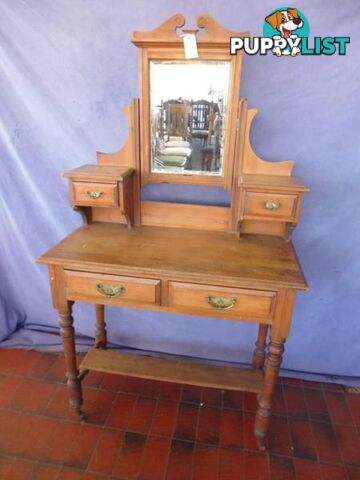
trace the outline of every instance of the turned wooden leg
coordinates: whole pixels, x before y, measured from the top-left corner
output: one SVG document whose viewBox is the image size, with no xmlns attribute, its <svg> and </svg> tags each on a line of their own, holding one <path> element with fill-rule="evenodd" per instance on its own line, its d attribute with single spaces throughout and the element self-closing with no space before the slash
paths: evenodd
<svg viewBox="0 0 360 480">
<path fill-rule="evenodd" d="M 72 311 L 72 303 L 68 302 L 68 306 L 66 310 L 59 310 L 60 332 L 63 344 L 66 367 L 66 375 L 70 398 L 70 404 L 71 406 L 82 419 L 83 415 L 81 408 L 83 402 L 82 397 L 81 381 L 79 381 L 76 357 L 76 353 L 74 333 Z"/>
<path fill-rule="evenodd" d="M 258 407 L 256 415 L 254 431 L 257 441 L 259 450 L 265 450 L 265 439 L 268 429 L 270 420 L 272 403 L 272 399 L 274 392 L 277 378 L 282 359 L 282 355 L 284 350 L 284 344 L 285 340 L 279 340 L 271 339 L 269 346 L 269 350 L 266 358 L 263 389 L 261 394 L 258 398 Z"/>
<path fill-rule="evenodd" d="M 265 359 L 265 355 L 267 335 L 269 326 L 265 324 L 260 324 L 259 326 L 258 337 L 256 343 L 255 342 L 256 347 L 253 354 L 253 368 L 260 369 L 263 367 Z"/>
<path fill-rule="evenodd" d="M 96 304 L 95 306 L 96 316 L 96 321 L 95 344 L 95 348 L 105 349 L 107 345 L 107 335 L 106 330 L 105 313 L 105 309 L 104 305 L 100 305 Z"/>
</svg>

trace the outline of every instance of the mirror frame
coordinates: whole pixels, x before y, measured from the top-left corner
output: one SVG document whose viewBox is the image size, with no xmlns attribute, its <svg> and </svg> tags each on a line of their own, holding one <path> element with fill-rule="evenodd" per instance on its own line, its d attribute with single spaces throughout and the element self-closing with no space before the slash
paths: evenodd
<svg viewBox="0 0 360 480">
<path fill-rule="evenodd" d="M 193 61 L 200 61 L 213 60 L 230 62 L 230 77 L 229 81 L 227 122 L 225 134 L 222 175 L 201 175 L 155 173 L 151 171 L 150 94 L 150 62 L 154 60 L 185 60 L 184 47 L 182 38 L 177 34 L 177 30 L 185 25 L 185 18 L 180 14 L 176 14 L 168 19 L 157 28 L 146 32 L 133 32 L 132 42 L 139 48 L 140 67 L 139 71 L 140 83 L 140 145 L 141 167 L 141 184 L 154 183 L 169 183 L 203 185 L 222 187 L 229 191 L 231 190 L 234 163 L 237 115 L 237 110 L 239 101 L 240 81 L 242 61 L 242 51 L 235 55 L 230 55 L 230 38 L 249 36 L 247 32 L 235 32 L 227 30 L 217 23 L 211 16 L 202 15 L 197 18 L 197 29 L 182 29 L 181 33 L 189 33 L 196 34 L 199 57 Z M 199 29 L 205 30 L 199 34 Z"/>
</svg>

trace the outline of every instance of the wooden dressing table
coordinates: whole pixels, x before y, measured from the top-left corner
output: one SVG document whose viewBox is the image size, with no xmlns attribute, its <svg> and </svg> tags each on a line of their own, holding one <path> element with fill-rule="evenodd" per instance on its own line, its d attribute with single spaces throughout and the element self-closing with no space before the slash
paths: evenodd
<svg viewBox="0 0 360 480">
<path fill-rule="evenodd" d="M 129 125 L 128 139 L 121 150 L 113 154 L 97 154 L 97 165 L 86 165 L 67 173 L 71 206 L 82 214 L 85 224 L 42 256 L 37 261 L 48 266 L 53 304 L 59 313 L 71 406 L 82 416 L 81 380 L 89 370 L 94 370 L 160 380 L 233 390 L 244 390 L 258 393 L 258 407 L 254 430 L 260 449 L 264 449 L 271 411 L 272 398 L 286 339 L 289 333 L 296 292 L 307 290 L 307 285 L 290 239 L 292 230 L 298 223 L 303 193 L 308 189 L 299 179 L 291 176 L 292 162 L 265 162 L 253 152 L 249 139 L 251 123 L 256 111 L 248 110 L 246 100 L 239 100 L 241 57 L 229 55 L 229 37 L 248 34 L 227 31 L 206 14 L 197 19 L 197 26 L 205 31 L 200 36 L 195 29 L 183 31 L 197 35 L 198 59 L 185 60 L 183 41 L 176 31 L 184 25 L 185 19 L 178 13 L 151 32 L 134 32 L 132 42 L 140 48 L 140 100 L 135 99 L 124 109 Z M 105 350 L 107 341 L 104 305 L 121 306 L 257 323 L 259 331 L 252 361 L 253 368 L 244 369 L 180 359 L 157 358 Z M 217 117 L 221 117 L 222 130 L 217 135 L 218 148 L 213 150 L 212 170 L 201 171 L 200 162 L 203 140 L 191 137 L 191 125 L 185 122 L 186 138 L 166 135 L 171 129 L 161 111 L 161 105 L 175 96 L 171 88 L 178 88 L 180 100 L 196 103 L 200 98 L 185 98 L 187 77 L 194 86 L 194 96 L 203 95 Z M 230 194 L 230 207 L 141 200 L 141 190 L 146 184 L 161 182 L 223 188 Z M 94 303 L 96 316 L 95 345 L 77 367 L 72 308 L 75 301 Z M 197 68 L 214 81 L 211 92 L 201 91 L 201 82 L 194 79 Z M 186 143 L 191 152 L 191 162 L 171 162 L 174 147 L 178 157 Z M 155 145 L 160 144 L 169 161 L 167 165 L 158 161 Z M 216 82 L 226 72 L 229 80 L 225 91 L 221 90 L 224 80 Z M 210 155 L 214 137 L 211 131 L 206 134 Z M 174 78 L 174 86 L 167 86 L 169 77 Z M 156 78 L 161 84 L 156 93 Z"/>
</svg>

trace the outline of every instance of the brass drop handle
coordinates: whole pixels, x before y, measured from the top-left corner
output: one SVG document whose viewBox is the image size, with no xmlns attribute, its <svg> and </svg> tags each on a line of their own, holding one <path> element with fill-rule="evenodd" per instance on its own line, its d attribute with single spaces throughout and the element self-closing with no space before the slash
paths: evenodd
<svg viewBox="0 0 360 480">
<path fill-rule="evenodd" d="M 103 192 L 97 191 L 87 191 L 86 193 L 88 197 L 90 197 L 92 199 L 99 199 L 103 194 Z"/>
<path fill-rule="evenodd" d="M 233 308 L 236 303 L 237 299 L 233 297 L 227 298 L 229 297 L 225 297 L 208 295 L 205 298 L 208 304 L 212 307 L 216 309 L 218 309 L 225 310 Z"/>
<path fill-rule="evenodd" d="M 114 298 L 118 296 L 124 292 L 125 291 L 125 287 L 121 285 L 117 286 L 107 285 L 99 283 L 96 286 L 97 291 L 102 295 L 108 298 Z"/>
<path fill-rule="evenodd" d="M 280 202 L 270 201 L 266 201 L 265 203 L 264 201 L 263 207 L 268 210 L 273 211 L 277 210 L 281 207 L 281 203 Z"/>
</svg>

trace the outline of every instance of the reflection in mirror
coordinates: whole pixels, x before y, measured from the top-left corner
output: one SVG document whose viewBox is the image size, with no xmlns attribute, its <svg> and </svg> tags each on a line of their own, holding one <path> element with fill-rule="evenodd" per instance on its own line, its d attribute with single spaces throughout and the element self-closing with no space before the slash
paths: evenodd
<svg viewBox="0 0 360 480">
<path fill-rule="evenodd" d="M 229 83 L 230 62 L 224 61 L 150 61 L 151 114 L 151 171 L 155 173 L 161 173 L 221 175 L 223 167 L 223 156 Z"/>
</svg>

